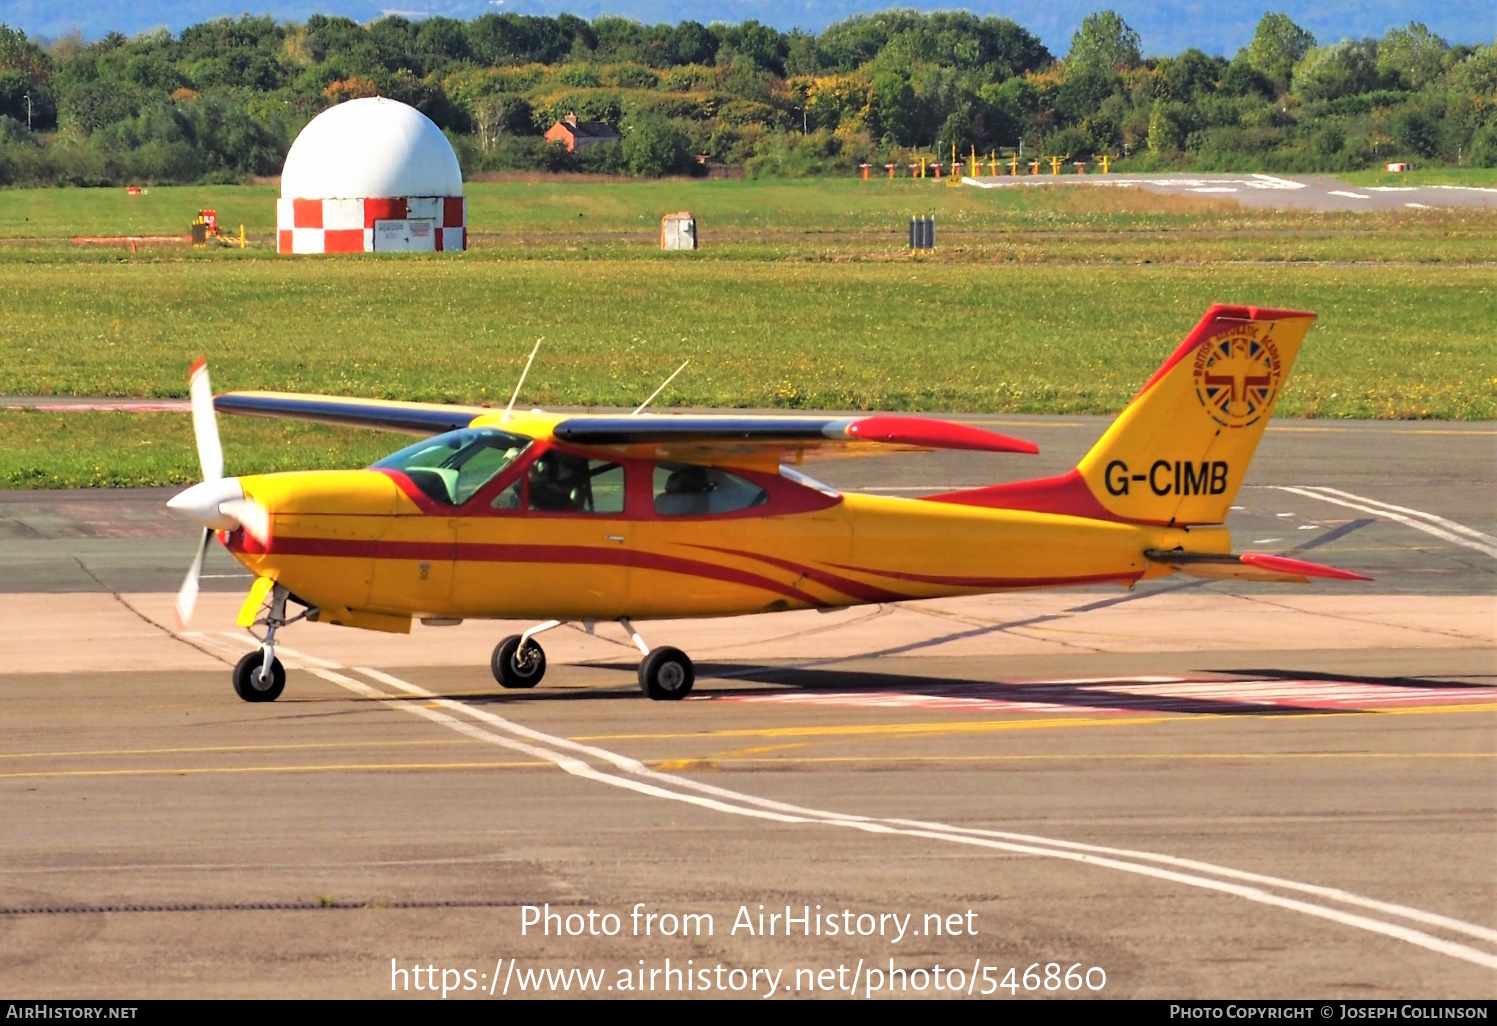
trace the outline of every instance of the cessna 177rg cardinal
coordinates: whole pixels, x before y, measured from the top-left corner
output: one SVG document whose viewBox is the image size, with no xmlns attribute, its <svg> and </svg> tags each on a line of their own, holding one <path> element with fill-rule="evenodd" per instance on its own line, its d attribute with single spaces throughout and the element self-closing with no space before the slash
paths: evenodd
<svg viewBox="0 0 1497 1026">
<path fill-rule="evenodd" d="M 204 480 L 173 498 L 168 506 L 204 529 L 197 556 L 177 601 L 181 621 L 190 619 L 206 546 L 212 533 L 256 578 L 237 622 L 265 634 L 233 672 L 234 689 L 245 701 L 272 701 L 284 688 L 285 672 L 275 653 L 276 633 L 299 618 L 395 633 L 409 631 L 413 618 L 448 624 L 463 618 L 534 619 L 536 625 L 497 644 L 490 667 L 501 686 L 527 689 L 542 680 L 546 663 L 536 635 L 568 621 L 618 620 L 640 649 L 639 686 L 653 699 L 681 699 L 693 689 L 694 665 L 678 648 L 648 646 L 633 626 L 635 620 L 736 615 L 1106 582 L 1126 586 L 1168 574 L 1303 583 L 1310 577 L 1367 580 L 1354 573 L 1264 553 L 1233 554 L 1225 520 L 1314 314 L 1218 304 L 1211 309 L 1074 469 L 1060 476 L 911 498 L 840 494 L 792 469 L 804 459 L 910 448 L 1036 453 L 1028 442 L 953 422 L 912 416 L 579 415 L 262 392 L 211 393 L 203 361 L 191 369 L 192 413 Z M 214 410 L 385 429 L 428 436 L 364 469 L 224 477 Z"/>
</svg>

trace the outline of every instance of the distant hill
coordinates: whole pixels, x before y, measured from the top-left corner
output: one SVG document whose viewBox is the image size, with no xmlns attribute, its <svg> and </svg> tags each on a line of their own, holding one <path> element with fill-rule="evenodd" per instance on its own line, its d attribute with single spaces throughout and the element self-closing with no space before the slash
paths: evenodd
<svg viewBox="0 0 1497 1026">
<path fill-rule="evenodd" d="M 1111 6 L 1140 33 L 1147 53 L 1174 54 L 1192 46 L 1229 56 L 1250 39 L 1256 22 L 1266 10 L 1283 11 L 1323 42 L 1362 36 L 1381 36 L 1387 29 L 1418 20 L 1451 42 L 1490 44 L 1497 38 L 1497 3 L 1489 0 L 1277 0 L 1240 5 L 1194 0 L 982 0 L 967 4 L 922 2 L 882 3 L 859 0 L 577 0 L 264 0 L 140 0 L 127 4 L 102 4 L 94 0 L 0 0 L 0 21 L 34 34 L 53 38 L 76 28 L 92 39 L 116 30 L 131 35 L 163 26 L 173 30 L 224 15 L 270 14 L 280 20 L 303 20 L 312 13 L 341 14 L 362 22 L 395 12 L 411 18 L 439 14 L 468 19 L 492 11 L 553 15 L 566 12 L 590 19 L 602 14 L 622 15 L 650 23 L 685 20 L 738 22 L 753 19 L 787 30 L 794 27 L 816 32 L 853 14 L 900 6 L 931 10 L 964 7 L 978 14 L 1008 17 L 1036 33 L 1057 55 L 1066 52 L 1071 34 L 1087 13 Z"/>
</svg>

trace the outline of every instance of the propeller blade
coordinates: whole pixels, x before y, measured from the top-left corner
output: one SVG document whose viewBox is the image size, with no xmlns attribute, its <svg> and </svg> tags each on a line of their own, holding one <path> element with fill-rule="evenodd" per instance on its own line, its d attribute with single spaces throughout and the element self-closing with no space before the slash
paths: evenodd
<svg viewBox="0 0 1497 1026">
<path fill-rule="evenodd" d="M 270 532 L 270 519 L 268 511 L 252 498 L 222 501 L 218 507 L 220 513 L 236 520 L 246 533 L 262 545 L 268 545 Z"/>
<path fill-rule="evenodd" d="M 204 481 L 212 481 L 220 479 L 223 473 L 223 454 L 217 426 L 212 394 L 205 357 L 200 357 L 192 366 L 190 372 L 190 399 L 196 445 Z"/>
<path fill-rule="evenodd" d="M 201 534 L 195 557 L 176 599 L 176 612 L 179 630 L 185 630 L 191 621 L 200 586 L 200 581 L 206 549 L 212 534 L 211 530 L 205 528 Z"/>
</svg>

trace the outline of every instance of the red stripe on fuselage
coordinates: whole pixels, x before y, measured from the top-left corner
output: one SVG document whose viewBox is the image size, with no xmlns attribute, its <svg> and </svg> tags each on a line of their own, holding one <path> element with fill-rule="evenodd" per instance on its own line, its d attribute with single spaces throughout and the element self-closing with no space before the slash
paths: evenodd
<svg viewBox="0 0 1497 1026">
<path fill-rule="evenodd" d="M 739 550 L 694 544 L 693 547 L 750 559 L 802 574 L 810 580 L 856 599 L 867 602 L 886 602 L 906 600 L 915 596 L 887 591 L 881 588 L 834 574 L 812 567 L 765 555 Z"/>
<path fill-rule="evenodd" d="M 828 605 L 811 595 L 769 578 L 748 572 L 701 561 L 618 548 L 557 545 L 526 545 L 405 541 L 370 541 L 366 540 L 276 536 L 266 554 L 404 560 L 611 565 L 654 570 L 729 582 L 776 593 L 813 606 Z"/>
<path fill-rule="evenodd" d="M 996 578 L 921 574 L 906 572 L 881 570 L 837 564 L 840 569 L 903 580 L 954 587 L 1002 589 L 1013 589 L 1106 583 L 1132 584 L 1142 577 L 1142 570 L 1132 573 L 1083 575 L 1062 577 Z"/>
</svg>

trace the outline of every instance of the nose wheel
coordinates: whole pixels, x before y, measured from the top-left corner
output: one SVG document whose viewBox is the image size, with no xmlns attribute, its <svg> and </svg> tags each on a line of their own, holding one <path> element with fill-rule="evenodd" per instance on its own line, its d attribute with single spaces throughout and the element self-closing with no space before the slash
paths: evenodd
<svg viewBox="0 0 1497 1026">
<path fill-rule="evenodd" d="M 276 700 L 284 690 L 286 675 L 281 662 L 272 654 L 267 672 L 262 672 L 265 662 L 265 654 L 263 650 L 249 652 L 236 663 L 232 676 L 234 691 L 245 702 L 271 702 Z"/>
<path fill-rule="evenodd" d="M 286 681 L 285 669 L 275 653 L 277 631 L 286 625 L 305 618 L 317 610 L 309 605 L 300 614 L 287 618 L 286 601 L 292 597 L 285 587 L 277 583 L 267 592 L 260 616 L 254 622 L 254 626 L 265 626 L 265 636 L 260 638 L 250 631 L 260 642 L 260 647 L 241 658 L 233 670 L 232 681 L 235 693 L 245 702 L 273 702 L 282 694 Z"/>
</svg>

